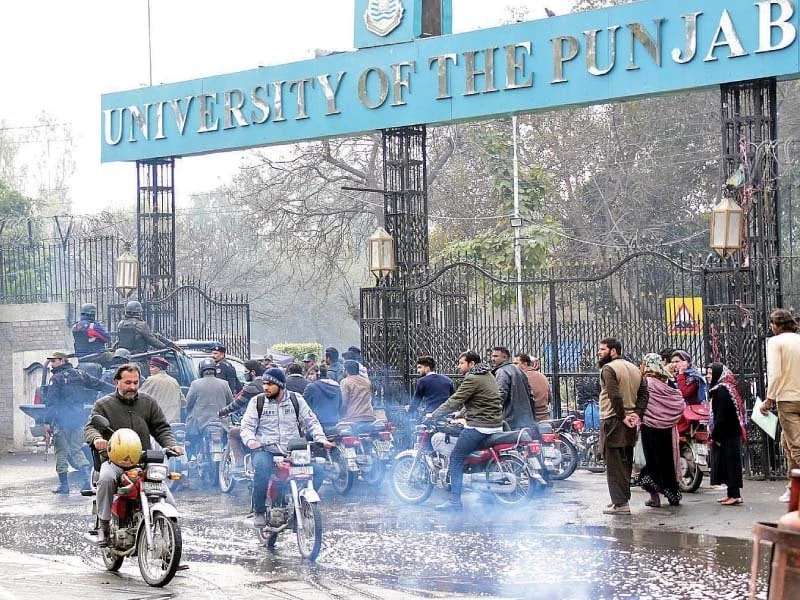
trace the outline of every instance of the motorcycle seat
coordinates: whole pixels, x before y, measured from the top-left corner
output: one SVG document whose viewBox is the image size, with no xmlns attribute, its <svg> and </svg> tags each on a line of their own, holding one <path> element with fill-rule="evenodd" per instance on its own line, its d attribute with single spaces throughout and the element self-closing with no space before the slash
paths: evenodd
<svg viewBox="0 0 800 600">
<path fill-rule="evenodd" d="M 323 431 L 328 439 L 337 438 L 341 436 L 341 432 L 337 426 L 333 425 L 334 426 L 323 426 Z"/>
<path fill-rule="evenodd" d="M 533 441 L 530 435 L 526 430 L 518 430 L 514 431 L 510 431 L 492 434 L 481 444 L 480 448 L 487 448 L 501 444 L 508 444 L 525 443 Z"/>
</svg>

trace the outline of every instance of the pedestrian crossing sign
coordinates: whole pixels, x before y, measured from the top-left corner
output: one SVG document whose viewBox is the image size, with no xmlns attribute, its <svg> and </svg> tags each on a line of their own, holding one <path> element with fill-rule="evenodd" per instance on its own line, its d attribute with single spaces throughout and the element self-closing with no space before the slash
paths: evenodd
<svg viewBox="0 0 800 600">
<path fill-rule="evenodd" d="M 670 297 L 665 299 L 666 305 L 666 317 L 669 333 L 697 334 L 702 332 L 703 301 L 702 297 Z"/>
</svg>

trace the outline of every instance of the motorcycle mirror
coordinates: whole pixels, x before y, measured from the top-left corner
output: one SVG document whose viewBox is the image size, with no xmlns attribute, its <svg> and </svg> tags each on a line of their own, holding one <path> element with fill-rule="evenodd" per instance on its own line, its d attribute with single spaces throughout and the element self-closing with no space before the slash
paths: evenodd
<svg viewBox="0 0 800 600">
<path fill-rule="evenodd" d="M 91 417 L 90 424 L 97 429 L 110 429 L 110 423 L 106 417 L 96 414 Z"/>
</svg>

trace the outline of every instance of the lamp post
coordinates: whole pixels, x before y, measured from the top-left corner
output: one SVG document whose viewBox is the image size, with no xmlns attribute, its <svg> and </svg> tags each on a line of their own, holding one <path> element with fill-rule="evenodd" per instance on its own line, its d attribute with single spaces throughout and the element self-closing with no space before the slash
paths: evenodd
<svg viewBox="0 0 800 600">
<path fill-rule="evenodd" d="M 712 208 L 710 228 L 710 247 L 714 250 L 724 259 L 742 248 L 744 235 L 744 211 L 732 198 L 724 197 L 721 202 Z"/>
<path fill-rule="evenodd" d="M 115 261 L 116 272 L 115 277 L 115 289 L 121 295 L 127 298 L 138 288 L 139 274 L 139 262 L 135 256 L 130 252 L 129 246 Z"/>
<path fill-rule="evenodd" d="M 368 267 L 371 273 L 375 276 L 377 285 L 385 277 L 392 273 L 395 268 L 394 245 L 394 239 L 383 227 L 379 227 L 367 240 L 368 260 Z"/>
</svg>

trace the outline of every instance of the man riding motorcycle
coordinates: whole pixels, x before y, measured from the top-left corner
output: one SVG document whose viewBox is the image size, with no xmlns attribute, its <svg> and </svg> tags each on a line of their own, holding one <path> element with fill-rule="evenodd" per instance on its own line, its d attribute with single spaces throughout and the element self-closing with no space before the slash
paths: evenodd
<svg viewBox="0 0 800 600">
<path fill-rule="evenodd" d="M 114 374 L 115 392 L 97 400 L 93 406 L 89 421 L 84 428 L 84 440 L 100 453 L 108 449 L 108 441 L 114 430 L 125 428 L 133 429 L 138 435 L 141 443 L 138 451 L 151 449 L 150 435 L 163 447 L 169 448 L 177 455 L 183 454 L 183 448 L 177 444 L 170 427 L 157 401 L 152 397 L 139 391 L 140 375 L 138 367 L 132 364 L 126 364 L 117 368 Z M 106 548 L 109 543 L 109 525 L 113 497 L 117 490 L 119 478 L 124 469 L 111 462 L 105 461 L 100 468 L 96 499 L 99 522 L 98 545 Z M 98 414 L 109 420 L 109 430 L 99 431 L 91 423 L 91 416 Z M 167 501 L 174 505 L 174 500 L 168 490 Z M 137 448 L 130 448 L 130 452 L 136 452 Z"/>
<path fill-rule="evenodd" d="M 216 419 L 220 411 L 234 400 L 228 383 L 222 379 L 216 378 L 216 370 L 217 366 L 214 360 L 210 358 L 205 358 L 200 361 L 198 368 L 200 378 L 192 381 L 186 396 L 186 430 L 191 442 L 191 447 L 198 449 L 204 432 L 210 421 Z"/>
<path fill-rule="evenodd" d="M 299 393 L 294 395 L 298 408 L 296 413 L 292 399 L 285 391 L 286 377 L 282 370 L 270 367 L 262 376 L 264 393 L 251 399 L 241 422 L 241 438 L 244 443 L 253 453 L 252 461 L 254 469 L 253 492 L 252 504 L 254 509 L 254 527 L 262 527 L 266 526 L 266 491 L 273 467 L 273 454 L 270 450 L 270 446 L 280 445 L 284 446 L 292 439 L 301 437 L 300 424 L 310 433 L 314 441 L 329 449 L 335 445 L 328 441 L 318 420 Z M 259 415 L 259 403 L 262 409 Z"/>
</svg>

